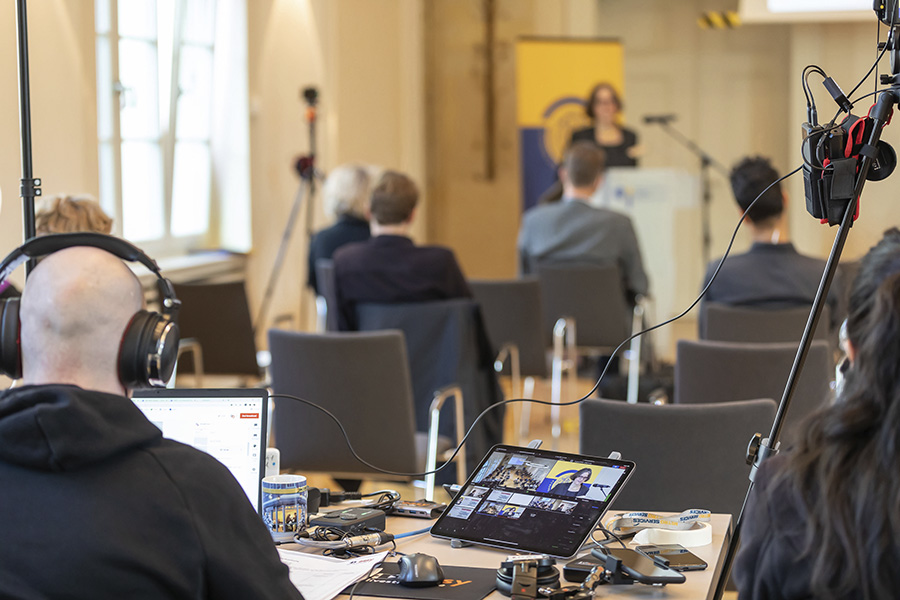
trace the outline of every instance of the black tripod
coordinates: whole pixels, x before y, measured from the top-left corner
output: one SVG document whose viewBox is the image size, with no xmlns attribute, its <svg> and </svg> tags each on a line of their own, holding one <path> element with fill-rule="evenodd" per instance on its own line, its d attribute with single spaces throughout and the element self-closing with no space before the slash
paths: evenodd
<svg viewBox="0 0 900 600">
<path fill-rule="evenodd" d="M 26 0 L 16 0 L 17 18 L 17 44 L 20 130 L 21 140 L 21 158 L 22 176 L 20 184 L 20 194 L 23 204 L 23 242 L 35 237 L 36 232 L 35 221 L 34 198 L 41 195 L 41 180 L 33 177 L 30 102 L 30 81 L 29 77 Z M 35 258 L 26 263 L 26 277 L 36 264 Z"/>
<path fill-rule="evenodd" d="M 860 152 L 860 160 L 851 197 L 843 208 L 839 226 L 796 356 L 768 438 L 763 438 L 757 433 L 749 446 L 747 461 L 751 466 L 750 484 L 734 529 L 714 596 L 716 600 L 721 600 L 731 569 L 739 542 L 744 511 L 753 488 L 756 474 L 763 461 L 778 452 L 778 440 L 784 418 L 789 408 L 799 375 L 807 357 L 812 341 L 812 335 L 818 323 L 851 226 L 855 217 L 859 199 L 868 174 L 877 155 L 876 150 L 883 129 L 894 107 L 900 100 L 899 76 L 896 69 L 894 74 L 882 79 L 882 83 L 891 83 L 892 87 L 880 93 L 878 100 L 870 115 L 874 121 L 869 139 Z M 829 215 L 829 220 L 836 221 L 838 215 Z M 892 40 L 896 41 L 897 30 L 892 33 Z"/>
<path fill-rule="evenodd" d="M 255 333 L 265 326 L 265 321 L 285 256 L 289 245 L 304 196 L 306 200 L 306 215 L 307 233 L 305 241 L 308 246 L 312 233 L 312 224 L 317 172 L 315 168 L 316 144 L 316 134 L 318 93 L 315 87 L 307 87 L 301 92 L 307 105 L 306 116 L 309 128 L 310 153 L 297 159 L 294 166 L 301 179 L 289 215 L 261 304 L 253 329 Z M 305 321 L 305 293 L 300 293 L 300 317 L 301 323 Z"/>
</svg>

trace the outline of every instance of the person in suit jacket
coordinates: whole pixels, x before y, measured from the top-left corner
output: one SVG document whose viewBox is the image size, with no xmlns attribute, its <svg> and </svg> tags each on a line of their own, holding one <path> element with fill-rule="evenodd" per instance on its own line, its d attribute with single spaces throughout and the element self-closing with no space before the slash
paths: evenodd
<svg viewBox="0 0 900 600">
<path fill-rule="evenodd" d="M 801 306 L 810 307 L 816 295 L 825 266 L 825 260 L 801 254 L 790 241 L 786 212 L 787 198 L 778 181 L 779 174 L 766 157 L 752 156 L 743 159 L 735 165 L 730 174 L 731 184 L 739 213 L 748 212 L 745 220 L 754 244 L 745 252 L 729 256 L 712 280 L 721 259 L 717 258 L 708 264 L 701 290 L 709 287 L 702 301 L 698 326 L 701 338 L 706 334 L 705 316 L 707 304 L 711 302 L 734 306 L 754 307 L 764 309 L 781 309 Z M 841 297 L 846 283 L 839 269 L 826 299 L 831 314 L 830 331 L 836 335 L 846 311 Z"/>
<path fill-rule="evenodd" d="M 628 299 L 632 303 L 635 296 L 648 294 L 649 286 L 633 225 L 628 216 L 607 209 L 594 207 L 589 204 L 592 195 L 602 182 L 605 165 L 603 152 L 593 142 L 577 142 L 567 151 L 559 171 L 563 187 L 563 197 L 560 202 L 536 206 L 524 213 L 518 239 L 521 274 L 534 273 L 539 262 L 576 262 L 602 265 L 615 264 L 619 267 Z"/>
<path fill-rule="evenodd" d="M 451 249 L 438 246 L 417 246 L 408 235 L 418 198 L 418 190 L 414 182 L 404 174 L 394 171 L 386 171 L 373 189 L 369 205 L 369 218 L 372 238 L 367 241 L 348 244 L 338 249 L 333 256 L 336 300 L 338 311 L 338 329 L 343 330 L 357 330 L 356 305 L 360 303 L 395 303 L 418 302 L 472 297 L 471 291 Z"/>
<path fill-rule="evenodd" d="M 308 254 L 307 286 L 319 293 L 315 262 L 321 259 L 331 259 L 338 248 L 348 243 L 367 240 L 370 236 L 370 227 L 365 213 L 375 172 L 374 168 L 356 164 L 347 164 L 336 167 L 328 176 L 322 190 L 323 202 L 326 213 L 332 216 L 335 220 L 334 224 L 317 232 L 311 239 Z"/>
</svg>

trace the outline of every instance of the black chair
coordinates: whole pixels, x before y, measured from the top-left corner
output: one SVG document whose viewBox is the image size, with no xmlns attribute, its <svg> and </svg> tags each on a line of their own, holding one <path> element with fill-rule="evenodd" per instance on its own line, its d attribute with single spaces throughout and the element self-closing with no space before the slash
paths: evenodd
<svg viewBox="0 0 900 600">
<path fill-rule="evenodd" d="M 502 400 L 502 393 L 494 371 L 492 351 L 486 334 L 478 305 L 470 299 L 451 300 L 403 304 L 361 304 L 357 306 L 359 329 L 365 331 L 396 329 L 402 331 L 406 341 L 413 386 L 417 431 L 427 431 L 434 390 L 454 386 L 460 387 L 463 399 L 465 427 L 469 427 L 484 409 Z M 494 444 L 502 442 L 503 408 L 499 407 L 490 411 L 474 430 L 466 444 L 466 465 L 469 473 Z M 439 434 L 455 438 L 457 420 L 454 413 L 441 417 Z"/>
<path fill-rule="evenodd" d="M 337 331 L 338 327 L 336 295 L 336 289 L 334 277 L 334 268 L 332 259 L 318 259 L 315 264 L 317 285 L 319 294 L 316 300 L 317 314 L 317 331 Z"/>
<path fill-rule="evenodd" d="M 202 370 L 206 373 L 226 375 L 238 375 L 253 380 L 260 380 L 262 373 L 257 358 L 257 351 L 244 281 L 223 283 L 174 284 L 174 290 L 182 305 L 178 315 L 179 327 L 182 339 L 192 339 L 197 341 L 202 349 Z M 191 373 L 200 368 L 199 364 L 195 366 L 193 358 L 189 353 L 179 358 L 178 373 Z"/>
<path fill-rule="evenodd" d="M 637 465 L 631 478 L 614 502 L 613 507 L 631 510 L 669 511 L 678 512 L 691 508 L 707 509 L 716 513 L 738 514 L 749 485 L 749 467 L 744 461 L 749 440 L 757 432 L 769 432 L 777 408 L 773 400 L 761 399 L 715 404 L 691 405 L 673 405 L 631 404 L 615 401 L 590 399 L 580 404 L 580 452 L 596 456 L 606 456 L 613 451 L 620 452 L 623 459 L 634 461 Z"/>
<path fill-rule="evenodd" d="M 798 347 L 798 343 L 756 344 L 680 340 L 677 346 L 674 400 L 676 404 L 717 403 L 760 398 L 771 398 L 780 402 Z M 829 402 L 833 396 L 831 386 L 834 376 L 830 345 L 823 340 L 814 340 L 811 346 L 784 423 L 782 440 L 789 444 L 798 433 L 799 424 L 805 416 Z"/>
<path fill-rule="evenodd" d="M 557 405 L 561 401 L 562 373 L 567 370 L 570 389 L 575 389 L 578 352 L 596 356 L 607 356 L 634 332 L 639 331 L 643 317 L 643 307 L 639 299 L 633 309 L 627 305 L 621 273 L 615 265 L 604 266 L 574 263 L 539 263 L 537 269 L 541 289 L 545 330 L 552 341 L 553 355 L 552 366 L 551 401 Z M 637 336 L 631 343 L 627 352 L 619 352 L 629 358 L 627 400 L 632 403 L 637 402 L 642 338 Z M 555 443 L 558 439 L 561 431 L 558 407 L 551 408 L 552 434 Z"/>
<path fill-rule="evenodd" d="M 328 410 L 338 419 L 345 429 L 356 452 L 368 462 L 383 469 L 405 473 L 423 473 L 428 459 L 434 464 L 438 455 L 454 446 L 449 439 L 432 437 L 416 431 L 412 389 L 406 350 L 402 334 L 398 331 L 310 334 L 273 329 L 269 331 L 269 345 L 272 356 L 272 393 L 298 396 Z M 391 477 L 363 464 L 353 457 L 338 426 L 320 411 L 298 401 L 275 396 L 273 436 L 281 454 L 281 468 L 302 472 L 326 472 L 335 477 L 352 477 L 380 474 L 382 479 Z M 433 484 L 426 487 L 426 496 L 433 499 Z M 438 450 L 429 458 L 429 447 L 432 443 Z"/>
<path fill-rule="evenodd" d="M 753 307 L 733 306 L 717 303 L 704 303 L 701 309 L 704 314 L 701 320 L 705 325 L 705 331 L 700 332 L 701 339 L 713 341 L 756 343 L 799 342 L 806 325 L 810 311 L 810 306 L 802 306 L 780 309 L 772 309 Z M 813 338 L 830 341 L 833 336 L 829 329 L 831 317 L 829 306 L 825 305 Z"/>
<path fill-rule="evenodd" d="M 547 352 L 548 343 L 543 326 L 540 284 L 537 278 L 521 278 L 523 279 L 469 281 L 475 299 L 480 306 L 489 338 L 492 343 L 495 359 L 495 372 L 511 374 L 512 393 L 515 397 L 534 398 L 535 378 L 546 379 L 548 375 Z M 519 433 L 520 443 L 526 440 L 529 431 L 531 403 L 517 403 L 512 405 L 519 414 Z"/>
</svg>

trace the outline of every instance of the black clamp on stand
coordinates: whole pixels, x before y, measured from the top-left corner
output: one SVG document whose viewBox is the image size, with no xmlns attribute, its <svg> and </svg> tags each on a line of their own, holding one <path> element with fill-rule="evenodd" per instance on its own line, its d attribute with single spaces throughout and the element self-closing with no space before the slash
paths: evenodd
<svg viewBox="0 0 900 600">
<path fill-rule="evenodd" d="M 513 600 L 534 600 L 538 598 L 545 598 L 560 586 L 560 573 L 555 566 L 556 560 L 552 557 L 545 555 L 523 555 L 521 556 L 510 556 L 502 562 L 497 572 L 496 587 L 501 594 L 508 596 Z"/>
</svg>

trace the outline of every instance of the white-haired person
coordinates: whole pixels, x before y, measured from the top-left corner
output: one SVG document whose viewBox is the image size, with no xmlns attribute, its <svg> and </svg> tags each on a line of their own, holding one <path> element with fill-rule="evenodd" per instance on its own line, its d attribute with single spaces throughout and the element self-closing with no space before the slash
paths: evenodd
<svg viewBox="0 0 900 600">
<path fill-rule="evenodd" d="M 307 285 L 318 294 L 315 266 L 318 259 L 331 259 L 335 250 L 348 243 L 368 240 L 371 236 L 368 219 L 367 210 L 371 188 L 377 171 L 374 167 L 358 164 L 344 164 L 332 170 L 325 182 L 322 190 L 325 212 L 336 220 L 334 224 L 314 234 L 310 242 L 308 257 L 308 276 Z"/>
</svg>

